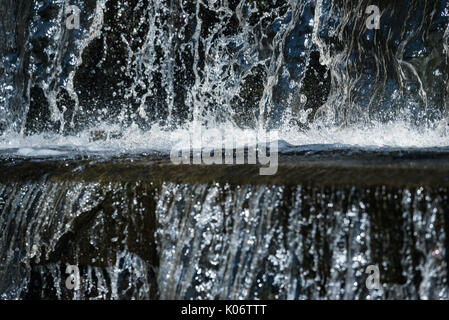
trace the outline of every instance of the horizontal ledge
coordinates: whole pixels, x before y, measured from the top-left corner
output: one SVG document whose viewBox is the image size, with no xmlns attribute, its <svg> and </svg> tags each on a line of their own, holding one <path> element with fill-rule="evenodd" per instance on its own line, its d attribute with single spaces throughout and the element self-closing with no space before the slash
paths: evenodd
<svg viewBox="0 0 449 320">
<path fill-rule="evenodd" d="M 398 187 L 403 186 L 415 187 L 420 186 L 449 186 L 449 162 L 446 156 L 392 159 L 387 157 L 333 157 L 329 156 L 313 157 L 301 155 L 280 155 L 277 173 L 273 175 L 260 175 L 260 165 L 174 165 L 166 158 L 148 156 L 144 157 L 121 157 L 107 160 L 103 159 L 67 159 L 63 160 L 51 159 L 32 160 L 20 159 L 6 159 L 0 160 L 0 183 L 27 181 L 35 181 L 47 178 L 51 181 L 84 181 L 105 183 L 110 182 L 126 182 L 141 181 L 159 184 L 163 182 L 190 183 L 227 183 L 231 185 L 254 184 L 296 185 L 301 184 L 329 186 L 336 185 L 369 186 L 381 185 Z"/>
</svg>

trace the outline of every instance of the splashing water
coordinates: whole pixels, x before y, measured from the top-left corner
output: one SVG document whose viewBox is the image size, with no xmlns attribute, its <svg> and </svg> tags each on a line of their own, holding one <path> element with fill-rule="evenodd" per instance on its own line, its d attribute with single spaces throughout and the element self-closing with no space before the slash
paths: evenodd
<svg viewBox="0 0 449 320">
<path fill-rule="evenodd" d="M 197 125 L 228 130 L 280 129 L 282 140 L 295 145 L 320 144 L 341 144 L 414 147 L 447 146 L 447 111 L 449 107 L 449 70 L 448 66 L 449 4 L 445 1 L 425 2 L 410 0 L 403 4 L 378 4 L 381 11 L 380 30 L 366 28 L 368 1 L 313 0 L 264 2 L 256 1 L 128 1 L 123 3 L 111 0 L 72 1 L 80 10 L 80 29 L 71 30 L 66 27 L 68 0 L 40 1 L 8 1 L 4 8 L 2 32 L 8 36 L 0 48 L 3 72 L 0 78 L 1 148 L 50 146 L 55 147 L 90 148 L 89 136 L 93 130 L 103 130 L 108 137 L 124 130 L 128 133 L 107 141 L 107 148 L 130 151 L 134 148 L 161 148 L 159 141 L 168 141 L 174 128 L 185 130 Z M 102 142 L 92 148 L 102 149 Z"/>
</svg>

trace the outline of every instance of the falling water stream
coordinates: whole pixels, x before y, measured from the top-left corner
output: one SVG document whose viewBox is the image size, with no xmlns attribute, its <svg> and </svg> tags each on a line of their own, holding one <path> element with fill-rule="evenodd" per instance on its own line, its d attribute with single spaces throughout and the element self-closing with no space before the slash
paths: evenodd
<svg viewBox="0 0 449 320">
<path fill-rule="evenodd" d="M 242 138 L 259 130 L 276 131 L 288 151 L 304 148 L 360 148 L 368 153 L 377 150 L 449 150 L 449 1 L 445 0 L 349 0 L 0 0 L 0 160 L 5 161 L 58 161 L 79 156 L 98 162 L 155 151 L 167 154 L 175 142 L 173 136 L 186 135 L 200 128 L 216 128 L 226 134 Z M 53 180 L 44 175 L 39 181 L 0 181 L 0 298 L 129 299 L 448 299 L 447 234 L 449 230 L 447 188 L 412 186 L 356 186 L 280 185 L 177 183 L 166 181 L 160 183 Z M 366 289 L 366 266 L 379 264 L 383 286 L 376 291 Z M 81 289 L 69 290 L 66 286 L 66 264 L 79 265 L 82 274 Z M 373 4 L 380 9 L 379 28 L 368 28 L 370 13 L 365 10 Z M 69 28 L 68 18 L 79 18 L 79 27 Z"/>
<path fill-rule="evenodd" d="M 114 141 L 106 147 L 119 151 L 136 147 L 158 148 L 161 137 L 168 141 L 173 130 L 191 129 L 200 126 L 231 130 L 264 128 L 280 130 L 282 139 L 295 145 L 343 143 L 352 145 L 423 146 L 446 146 L 447 111 L 449 107 L 448 71 L 449 5 L 446 1 L 406 1 L 402 4 L 379 4 L 381 19 L 379 29 L 368 29 L 366 8 L 374 3 L 367 1 L 312 0 L 290 1 L 223 0 L 219 1 L 117 1 L 109 0 L 93 1 L 3 1 L 1 30 L 5 37 L 0 49 L 2 57 L 0 147 L 4 149 L 25 146 L 69 146 L 75 149 L 88 145 L 92 130 L 104 130 Z M 70 17 L 69 4 L 79 7 L 80 29 L 68 29 L 65 22 Z"/>
<path fill-rule="evenodd" d="M 368 188 L 320 188 L 265 186 L 245 186 L 234 189 L 227 185 L 184 185 L 165 183 L 157 190 L 139 183 L 101 185 L 97 183 L 60 183 L 43 181 L 38 183 L 15 183 L 0 186 L 0 195 L 5 214 L 1 216 L 0 279 L 2 298 L 40 298 L 117 299 L 132 298 L 193 299 L 377 299 L 448 299 L 447 264 L 445 257 L 448 199 L 448 189 L 428 190 L 421 188 L 408 189 Z M 66 264 L 54 260 L 56 256 L 81 267 L 83 279 L 80 290 L 72 291 L 66 289 Z M 367 291 L 365 268 L 372 263 L 379 263 L 384 273 L 381 278 L 385 285 L 381 290 Z"/>
</svg>

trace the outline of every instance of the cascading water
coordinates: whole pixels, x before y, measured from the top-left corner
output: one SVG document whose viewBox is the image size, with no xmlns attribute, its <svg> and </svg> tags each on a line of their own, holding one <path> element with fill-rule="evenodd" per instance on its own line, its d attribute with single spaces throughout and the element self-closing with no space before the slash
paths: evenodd
<svg viewBox="0 0 449 320">
<path fill-rule="evenodd" d="M 363 137 L 357 144 L 383 144 L 381 140 L 364 131 L 365 127 L 375 127 L 380 133 L 388 122 L 405 129 L 412 135 L 426 135 L 431 139 L 441 137 L 436 142 L 426 141 L 426 145 L 439 145 L 445 141 L 449 90 L 448 85 L 448 19 L 449 4 L 443 0 L 430 2 L 411 0 L 401 4 L 371 1 L 250 1 L 92 1 L 6 1 L 2 32 L 6 37 L 1 49 L 3 70 L 1 79 L 2 147 L 25 144 L 38 134 L 46 133 L 43 143 L 51 136 L 55 144 L 82 146 L 86 144 L 89 130 L 133 131 L 117 144 L 119 150 L 139 139 L 149 149 L 160 137 L 151 133 L 161 128 L 163 132 L 198 124 L 209 127 L 281 129 L 283 140 L 296 144 L 348 142 L 340 132 L 348 127 L 358 130 Z M 370 16 L 364 11 L 371 5 L 377 5 L 381 10 L 380 29 L 368 29 L 366 24 Z M 68 29 L 65 22 L 73 5 L 79 7 L 80 29 Z M 391 143 L 397 146 L 412 144 L 399 131 Z"/>
<path fill-rule="evenodd" d="M 164 184 L 159 188 L 148 187 L 139 182 L 126 184 L 66 183 L 41 181 L 34 183 L 12 183 L 0 186 L 0 197 L 6 200 L 2 205 L 9 214 L 2 214 L 0 252 L 0 290 L 2 298 L 27 298 L 122 299 L 126 298 L 199 299 L 372 299 L 376 298 L 401 299 L 448 299 L 447 262 L 443 251 L 446 243 L 448 188 L 431 191 L 420 188 L 391 189 L 383 187 L 361 189 L 260 186 L 247 186 L 234 189 L 227 185 L 192 185 Z M 382 261 L 384 288 L 373 292 L 365 288 L 365 265 Z M 80 265 L 83 280 L 79 291 L 66 290 L 66 263 Z"/>
<path fill-rule="evenodd" d="M 121 163 L 151 155 L 149 162 L 166 157 L 173 144 L 173 136 L 186 135 L 199 128 L 215 128 L 239 138 L 236 148 L 244 144 L 244 137 L 259 130 L 278 130 L 282 153 L 304 152 L 312 157 L 335 147 L 357 154 L 364 152 L 419 152 L 412 160 L 421 159 L 421 150 L 431 150 L 431 157 L 447 152 L 449 109 L 449 0 L 380 1 L 376 0 L 84 0 L 0 0 L 0 158 L 3 171 L 45 161 L 84 161 Z M 447 232 L 448 191 L 446 181 L 434 186 L 413 181 L 398 185 L 365 185 L 297 181 L 293 183 L 274 182 L 202 183 L 197 173 L 188 183 L 176 183 L 165 177 L 150 182 L 130 174 L 130 181 L 122 182 L 120 172 L 114 177 L 77 178 L 91 164 L 83 164 L 26 178 L 0 173 L 0 298 L 119 299 L 275 299 L 395 299 L 448 299 Z M 366 266 L 378 264 L 381 270 L 382 288 L 374 292 L 365 288 Z M 83 279 L 77 291 L 65 287 L 67 265 L 78 265 Z M 371 27 L 370 5 L 380 8 L 379 28 Z M 79 18 L 79 26 L 70 26 L 66 21 Z"/>
</svg>

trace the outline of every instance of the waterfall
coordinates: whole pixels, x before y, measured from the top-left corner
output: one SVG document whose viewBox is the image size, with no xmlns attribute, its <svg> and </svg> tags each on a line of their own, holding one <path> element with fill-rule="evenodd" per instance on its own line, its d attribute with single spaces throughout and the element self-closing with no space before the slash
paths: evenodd
<svg viewBox="0 0 449 320">
<path fill-rule="evenodd" d="M 224 123 L 241 128 L 288 128 L 301 132 L 319 124 L 329 127 L 362 126 L 399 121 L 403 121 L 412 127 L 439 127 L 447 119 L 448 97 L 448 3 L 443 0 L 428 2 L 417 0 L 407 0 L 403 4 L 363 1 L 313 0 L 264 2 L 249 0 L 172 1 L 134 0 L 123 3 L 111 0 L 81 1 L 46 0 L 31 1 L 6 1 L 2 31 L 8 37 L 1 49 L 4 71 L 0 77 L 2 102 L 2 132 L 17 132 L 25 136 L 46 132 L 68 135 L 103 126 L 126 128 L 135 127 L 147 132 L 159 126 L 170 130 L 196 122 L 212 128 Z M 369 16 L 365 10 L 371 5 L 377 5 L 380 11 L 379 29 L 370 29 L 366 26 Z M 80 29 L 68 29 L 65 23 L 72 5 L 80 9 Z"/>
<path fill-rule="evenodd" d="M 448 189 L 374 187 L 370 188 L 247 185 L 239 187 L 215 184 L 192 185 L 168 183 L 152 186 L 140 181 L 132 183 L 66 183 L 42 180 L 37 182 L 0 184 L 1 213 L 0 218 L 0 297 L 12 298 L 129 299 L 159 298 L 166 299 L 448 299 L 447 266 L 444 250 L 446 243 Z M 69 291 L 66 287 L 66 268 L 68 264 L 79 265 L 82 282 L 80 290 Z M 370 291 L 365 287 L 367 265 L 379 265 L 382 290 Z"/>
<path fill-rule="evenodd" d="M 0 253 L 0 299 L 448 299 L 448 194 L 449 46 L 449 1 L 445 0 L 269 0 L 0 0 Z M 224 137 L 236 137 L 231 154 L 249 151 L 248 138 L 260 132 L 279 133 L 280 175 L 260 181 L 251 176 L 253 171 L 219 166 L 170 166 L 167 160 L 178 137 L 194 148 L 189 138 L 205 129 L 216 130 Z M 366 285 L 368 267 L 380 271 L 380 286 L 374 291 Z M 223 140 L 206 142 L 222 150 Z M 355 170 L 342 178 L 340 168 Z M 92 171 L 95 163 L 111 167 Z M 382 174 L 393 168 L 398 175 Z"/>
</svg>

